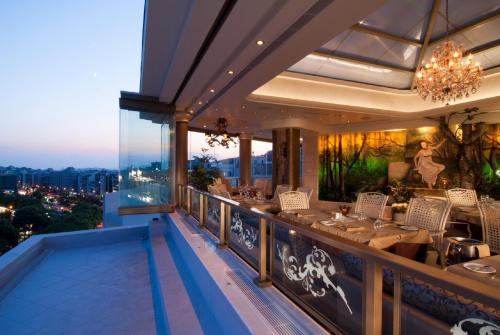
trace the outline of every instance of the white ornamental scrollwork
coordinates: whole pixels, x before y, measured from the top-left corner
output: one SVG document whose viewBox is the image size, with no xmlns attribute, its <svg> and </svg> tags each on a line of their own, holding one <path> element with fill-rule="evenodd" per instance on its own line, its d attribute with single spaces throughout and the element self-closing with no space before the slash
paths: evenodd
<svg viewBox="0 0 500 335">
<path fill-rule="evenodd" d="M 306 257 L 305 263 L 302 267 L 295 256 L 290 254 L 290 247 L 284 244 L 281 251 L 278 244 L 276 244 L 277 248 L 278 256 L 282 262 L 284 272 L 288 279 L 295 281 L 301 281 L 304 289 L 312 294 L 313 297 L 323 297 L 326 293 L 326 288 L 330 288 L 336 291 L 345 304 L 351 314 L 353 313 L 349 305 L 344 292 L 340 286 L 336 286 L 330 279 L 336 272 L 332 259 L 325 251 L 314 246 L 311 252 Z M 316 280 L 321 280 L 323 285 L 319 286 Z"/>
<path fill-rule="evenodd" d="M 244 244 L 249 250 L 253 249 L 256 241 L 258 237 L 258 231 L 256 231 L 250 226 L 248 230 L 243 227 L 243 223 L 238 212 L 235 212 L 232 219 L 231 230 L 232 232 L 236 233 L 239 244 Z"/>
<path fill-rule="evenodd" d="M 485 320 L 474 318 L 469 318 L 461 321 L 450 329 L 451 334 L 456 335 L 473 335 L 464 330 L 463 331 L 463 326 L 466 322 L 481 326 L 478 331 L 478 335 L 494 335 L 500 333 L 500 327 L 493 323 Z"/>
</svg>

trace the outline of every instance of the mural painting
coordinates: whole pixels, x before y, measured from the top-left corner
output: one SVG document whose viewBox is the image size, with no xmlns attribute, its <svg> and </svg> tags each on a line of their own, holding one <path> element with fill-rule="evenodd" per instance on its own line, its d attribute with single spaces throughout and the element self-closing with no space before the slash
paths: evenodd
<svg viewBox="0 0 500 335">
<path fill-rule="evenodd" d="M 360 133 L 332 134 L 319 137 L 320 181 L 319 194 L 320 200 L 341 201 L 355 201 L 358 192 L 376 191 L 387 193 L 388 184 L 397 181 L 414 190 L 421 189 L 446 189 L 456 187 L 475 188 L 479 194 L 488 194 L 494 198 L 500 199 L 500 124 L 487 124 L 480 122 L 474 123 L 474 116 L 479 114 L 475 108 L 459 113 L 454 113 L 436 119 L 438 126 Z M 450 121 L 455 114 L 465 114 L 463 122 L 451 125 Z"/>
</svg>

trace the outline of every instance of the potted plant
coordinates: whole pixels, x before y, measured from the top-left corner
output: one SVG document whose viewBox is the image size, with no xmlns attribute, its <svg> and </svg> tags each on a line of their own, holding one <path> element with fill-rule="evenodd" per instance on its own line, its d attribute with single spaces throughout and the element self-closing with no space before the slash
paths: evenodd
<svg viewBox="0 0 500 335">
<path fill-rule="evenodd" d="M 394 180 L 387 187 L 389 194 L 394 200 L 391 206 L 393 215 L 393 221 L 404 221 L 405 216 L 408 206 L 408 202 L 412 195 L 410 190 L 408 188 L 402 181 Z"/>
</svg>

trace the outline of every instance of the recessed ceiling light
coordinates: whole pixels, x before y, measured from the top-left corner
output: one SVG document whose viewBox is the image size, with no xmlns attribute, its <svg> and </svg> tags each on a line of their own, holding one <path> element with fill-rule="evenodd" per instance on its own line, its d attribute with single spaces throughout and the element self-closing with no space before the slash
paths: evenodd
<svg viewBox="0 0 500 335">
<path fill-rule="evenodd" d="M 207 125 L 203 125 L 203 128 L 207 128 Z"/>
<path fill-rule="evenodd" d="M 234 73 L 234 71 L 232 70 L 228 70 L 228 72 L 226 72 L 230 75 L 233 75 Z"/>
<path fill-rule="evenodd" d="M 202 105 L 202 101 L 198 101 L 198 105 Z"/>
<path fill-rule="evenodd" d="M 262 40 L 257 40 L 256 43 L 259 47 L 260 46 L 264 45 L 265 42 Z"/>
<path fill-rule="evenodd" d="M 213 93 L 216 91 L 214 89 L 210 89 L 210 92 Z"/>
<path fill-rule="evenodd" d="M 190 110 L 189 113 L 193 114 L 195 112 L 192 110 Z"/>
<path fill-rule="evenodd" d="M 247 107 L 244 105 L 243 104 L 242 109 L 245 109 Z"/>
</svg>

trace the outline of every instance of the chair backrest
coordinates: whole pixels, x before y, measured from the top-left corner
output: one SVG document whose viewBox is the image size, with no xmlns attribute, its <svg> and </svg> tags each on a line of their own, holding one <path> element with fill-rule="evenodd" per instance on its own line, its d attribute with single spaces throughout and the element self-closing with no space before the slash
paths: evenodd
<svg viewBox="0 0 500 335">
<path fill-rule="evenodd" d="M 219 193 L 219 189 L 216 186 L 210 185 L 208 185 L 208 189 L 209 193 L 216 195 L 220 194 Z"/>
<path fill-rule="evenodd" d="M 355 207 L 355 212 L 358 213 L 363 212 L 367 216 L 373 218 L 378 218 L 382 217 L 388 198 L 388 196 L 378 192 L 368 192 L 364 193 L 359 193 L 358 196 Z"/>
<path fill-rule="evenodd" d="M 431 232 L 439 232 L 444 231 L 451 207 L 450 202 L 445 199 L 434 198 L 430 197 L 423 197 L 419 198 L 411 198 L 409 204 L 405 218 L 405 225 L 412 225 L 421 228 L 426 229 Z"/>
<path fill-rule="evenodd" d="M 290 210 L 305 209 L 309 209 L 309 200 L 306 193 L 302 192 L 294 191 L 284 192 L 279 194 L 280 205 L 282 210 Z"/>
<path fill-rule="evenodd" d="M 291 191 L 291 186 L 286 184 L 281 184 L 283 185 L 277 185 L 276 188 L 273 198 L 273 201 L 278 203 L 280 200 L 279 196 L 281 193 Z"/>
<path fill-rule="evenodd" d="M 308 196 L 309 201 L 313 192 L 313 189 L 311 187 L 305 186 L 300 186 L 302 187 L 298 187 L 297 190 L 299 192 L 303 192 L 307 194 Z"/>
<path fill-rule="evenodd" d="M 488 202 L 482 201 L 479 203 L 480 213 L 481 219 L 483 227 L 483 235 L 484 241 L 489 247 L 491 251 L 500 254 L 500 202 Z"/>
<path fill-rule="evenodd" d="M 472 189 L 458 188 L 454 188 L 452 189 L 446 190 L 446 196 L 449 202 L 451 203 L 452 207 L 460 206 L 467 207 L 477 207 L 478 203 L 476 191 Z"/>
</svg>

